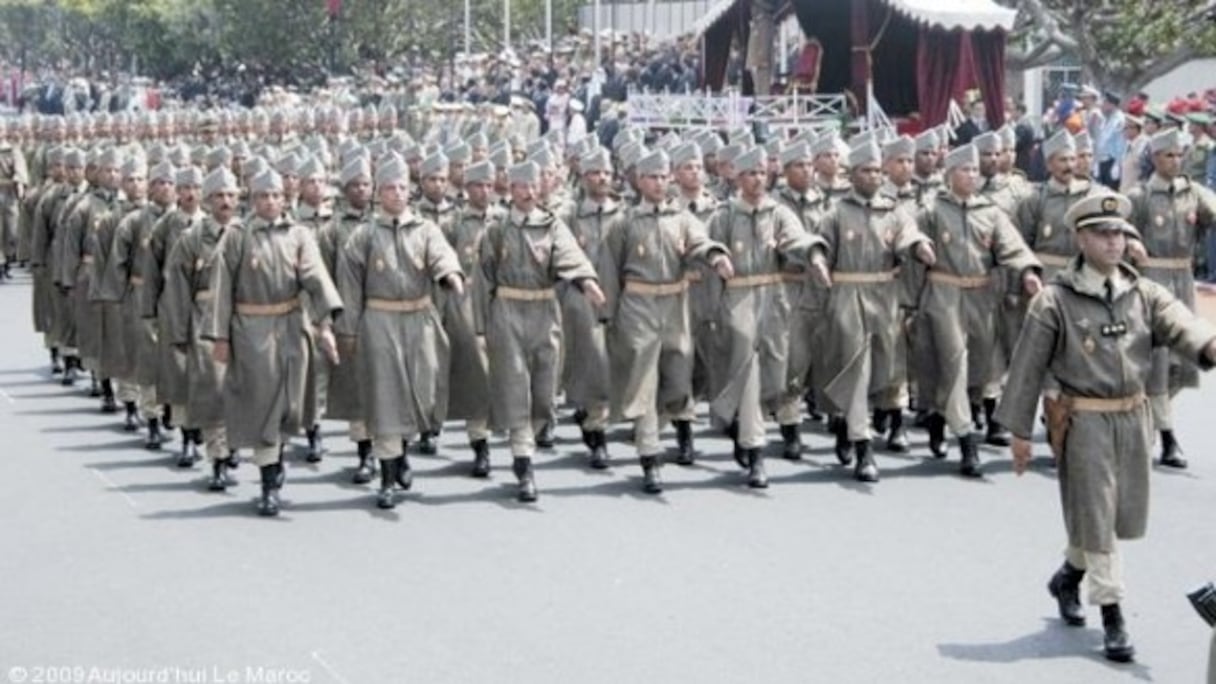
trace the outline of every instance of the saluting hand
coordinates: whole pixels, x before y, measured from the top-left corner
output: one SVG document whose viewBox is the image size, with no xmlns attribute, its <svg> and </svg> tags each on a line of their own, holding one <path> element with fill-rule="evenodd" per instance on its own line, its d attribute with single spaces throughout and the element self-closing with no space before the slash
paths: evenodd
<svg viewBox="0 0 1216 684">
<path fill-rule="evenodd" d="M 1039 293 L 1043 288 L 1043 284 L 1038 275 L 1032 272 L 1027 272 L 1023 277 L 1023 289 L 1028 296 L 1033 297 Z"/>
<path fill-rule="evenodd" d="M 731 259 L 724 254 L 720 254 L 712 260 L 711 264 L 714 269 L 720 278 L 724 280 L 729 280 L 734 277 L 735 273 Z"/>
<path fill-rule="evenodd" d="M 1031 441 L 1016 437 L 1014 437 L 1011 446 L 1011 451 L 1013 459 L 1014 471 L 1020 477 L 1027 469 L 1032 457 L 1032 445 Z"/>
<path fill-rule="evenodd" d="M 606 297 L 598 284 L 595 280 L 588 279 L 583 281 L 582 286 L 582 290 L 583 294 L 591 304 L 597 307 L 603 307 L 606 303 Z"/>
<path fill-rule="evenodd" d="M 917 258 L 924 264 L 929 267 L 935 266 L 936 260 L 936 254 L 930 242 L 919 242 L 916 251 Z"/>
<path fill-rule="evenodd" d="M 1127 255 L 1134 264 L 1139 265 L 1148 259 L 1148 255 L 1146 249 L 1141 241 L 1132 239 L 1128 241 L 1126 251 Z"/>
</svg>

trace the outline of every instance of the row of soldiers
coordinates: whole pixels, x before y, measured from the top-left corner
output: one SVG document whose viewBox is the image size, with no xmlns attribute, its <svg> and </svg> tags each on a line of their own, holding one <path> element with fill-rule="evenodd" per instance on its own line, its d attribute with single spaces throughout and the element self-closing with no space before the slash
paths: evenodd
<svg viewBox="0 0 1216 684">
<path fill-rule="evenodd" d="M 213 464 L 211 487 L 225 488 L 236 448 L 254 448 L 254 460 L 278 482 L 283 438 L 300 425 L 308 434 L 310 460 L 321 458 L 319 417 L 347 420 L 361 460 L 354 479 L 366 483 L 382 471 L 381 505 L 392 504 L 392 484 L 410 482 L 402 443 L 416 438 L 428 452 L 444 418 L 465 419 L 477 477 L 489 474 L 488 436 L 496 428 L 507 429 L 522 499 L 536 498 L 530 458 L 550 441 L 558 393 L 576 406 L 592 468 L 608 465 L 605 429 L 614 420 L 632 420 L 647 491 L 661 491 L 659 427 L 670 419 L 676 431 L 679 463 L 693 462 L 693 401 L 708 400 L 713 420 L 729 433 L 751 486 L 766 486 L 762 447 L 767 416 L 780 423 L 785 458 L 799 459 L 804 398 L 832 414 L 837 456 L 863 482 L 879 478 L 871 446 L 877 427 L 893 451 L 908 449 L 902 416 L 910 401 L 925 412 L 933 456 L 945 457 L 947 431 L 957 438 L 964 475 L 982 474 L 972 423 L 986 413 L 986 442 L 1007 445 L 1009 438 L 993 416 L 1003 373 L 1029 299 L 1042 287 L 1041 273 L 1061 269 L 1076 252 L 1064 211 L 1096 189 L 1079 175 L 1091 167 L 1073 137 L 1061 132 L 1043 145 L 1053 179 L 1035 188 L 1014 173 L 1008 131 L 988 133 L 951 152 L 936 130 L 913 138 L 864 133 L 845 143 L 833 131 L 757 146 L 746 131 L 663 137 L 651 149 L 635 128 L 619 133 L 610 152 L 588 141 L 565 151 L 481 129 L 446 145 L 416 143 L 388 122 L 381 137 L 298 136 L 286 114 L 275 114 L 272 140 L 250 144 L 240 133 L 223 139 L 215 117 L 199 115 L 196 146 L 104 136 L 89 150 L 54 143 L 69 122 L 47 119 L 48 141 L 34 153 L 45 162 L 46 180 L 24 196 L 22 229 L 35 275 L 34 317 L 70 385 L 81 370 L 93 372 L 106 410 L 125 404 L 129 429 L 147 424 L 149 448 L 162 446 L 166 417 L 185 427 L 182 464 L 193 463 L 201 444 Z M 297 295 L 314 271 L 306 303 L 270 317 L 296 321 L 298 329 L 269 327 L 252 350 L 233 349 L 232 367 L 213 361 L 213 343 L 230 341 L 214 319 L 221 237 L 249 233 L 258 220 L 314 247 L 293 252 Z M 1181 153 L 1176 135 L 1166 131 L 1153 139 L 1159 174 L 1133 199 L 1147 230 L 1130 255 L 1189 302 L 1189 247 L 1212 218 L 1210 195 L 1181 177 L 1168 161 Z M 1163 358 L 1154 408 L 1167 464 L 1182 466 L 1169 420 L 1168 397 L 1192 380 L 1184 363 Z M 362 262 L 342 260 L 358 229 L 378 236 L 374 226 L 404 231 L 393 250 L 366 237 Z M 247 385 L 271 393 L 277 412 L 251 410 L 234 388 Z M 226 322 L 235 329 L 262 316 L 228 302 Z M 259 372 L 302 372 L 280 392 Z M 243 368 L 246 355 L 274 352 L 269 368 Z M 316 346 L 336 329 L 335 365 Z M 244 266 L 274 273 L 268 251 Z M 275 510 L 273 486 L 263 496 L 263 510 Z M 386 270 L 392 282 L 370 286 Z M 297 350 L 296 332 L 312 341 Z M 253 415 L 261 424 L 235 429 Z"/>
</svg>

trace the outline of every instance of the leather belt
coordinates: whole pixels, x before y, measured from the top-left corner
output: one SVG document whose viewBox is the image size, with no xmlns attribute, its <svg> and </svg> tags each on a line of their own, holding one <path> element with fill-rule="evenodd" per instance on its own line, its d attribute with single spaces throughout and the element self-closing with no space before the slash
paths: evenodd
<svg viewBox="0 0 1216 684">
<path fill-rule="evenodd" d="M 128 281 L 130 285 L 137 286 L 142 286 L 145 282 L 143 277 L 139 276 L 130 276 Z"/>
<path fill-rule="evenodd" d="M 686 282 L 691 283 L 698 283 L 703 281 L 703 273 L 698 270 L 696 271 L 690 271 L 685 274 L 685 278 Z"/>
<path fill-rule="evenodd" d="M 365 308 L 369 310 L 385 312 L 402 313 L 412 313 L 426 310 L 431 304 L 432 300 L 429 296 L 415 299 L 403 299 L 399 300 L 376 298 L 368 298 L 365 303 Z"/>
<path fill-rule="evenodd" d="M 726 286 L 731 289 L 755 287 L 780 284 L 784 281 L 780 273 L 770 273 L 745 276 L 738 276 L 726 281 Z"/>
<path fill-rule="evenodd" d="M 1143 268 L 1149 268 L 1169 270 L 1183 270 L 1190 271 L 1193 267 L 1193 263 L 1191 259 L 1185 258 L 1159 258 L 1149 257 L 1139 265 Z"/>
<path fill-rule="evenodd" d="M 82 255 L 81 257 L 80 264 L 86 265 L 94 263 L 94 256 L 90 255 Z"/>
<path fill-rule="evenodd" d="M 1061 395 L 1061 401 L 1072 410 L 1076 412 L 1107 413 L 1120 413 L 1132 411 L 1141 407 L 1148 400 L 1142 392 L 1138 394 L 1126 397 L 1110 398 L 1096 398 Z"/>
<path fill-rule="evenodd" d="M 503 286 L 498 286 L 495 290 L 495 296 L 498 298 L 519 301 L 543 301 L 555 299 L 555 292 L 553 288 L 532 289 Z"/>
<path fill-rule="evenodd" d="M 195 293 L 194 298 L 194 302 L 200 302 L 211 301 L 213 298 L 213 292 L 209 290 L 200 290 Z"/>
<path fill-rule="evenodd" d="M 686 292 L 688 288 L 688 282 L 685 280 L 667 283 L 656 283 L 627 279 L 625 282 L 624 292 L 629 293 L 651 296 L 668 296 L 680 294 Z"/>
<path fill-rule="evenodd" d="M 781 277 L 782 281 L 789 284 L 801 284 L 807 281 L 808 277 L 808 274 L 804 272 L 782 272 Z"/>
<path fill-rule="evenodd" d="M 279 316 L 291 313 L 301 308 L 299 298 L 285 301 L 268 304 L 240 302 L 236 303 L 235 308 L 237 314 L 249 316 Z"/>
<path fill-rule="evenodd" d="M 930 271 L 927 275 L 929 281 L 952 286 L 962 289 L 977 289 L 989 287 L 993 284 L 990 276 L 959 276 L 937 271 Z"/>
<path fill-rule="evenodd" d="M 833 283 L 846 284 L 872 284 L 893 282 L 898 274 L 896 270 L 881 272 L 833 272 L 831 276 Z"/>
<path fill-rule="evenodd" d="M 1069 266 L 1074 258 L 1059 255 L 1040 252 L 1036 252 L 1035 257 L 1044 265 L 1059 268 L 1065 268 Z"/>
</svg>

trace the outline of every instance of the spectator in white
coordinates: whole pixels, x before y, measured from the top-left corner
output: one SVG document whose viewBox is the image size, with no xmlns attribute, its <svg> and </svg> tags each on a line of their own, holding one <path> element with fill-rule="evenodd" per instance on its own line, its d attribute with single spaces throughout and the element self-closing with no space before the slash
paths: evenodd
<svg viewBox="0 0 1216 684">
<path fill-rule="evenodd" d="M 1121 166 L 1118 191 L 1122 194 L 1126 194 L 1133 188 L 1140 184 L 1141 167 L 1141 161 L 1148 148 L 1149 136 L 1144 133 L 1144 119 L 1126 113 L 1124 117 L 1123 136 L 1127 142 L 1127 146 Z"/>
<path fill-rule="evenodd" d="M 1119 96 L 1108 91 L 1103 94 L 1101 108 L 1103 120 L 1098 136 L 1093 139 L 1098 143 L 1095 158 L 1097 162 L 1096 176 L 1100 183 L 1115 191 L 1119 190 L 1122 173 L 1122 164 L 1127 152 L 1127 141 L 1124 130 L 1125 117 L 1119 107 L 1121 103 Z"/>
<path fill-rule="evenodd" d="M 1096 141 L 1100 140 L 1101 129 L 1105 118 L 1099 108 L 1098 103 L 1101 93 L 1091 85 L 1086 85 L 1081 88 L 1079 99 L 1081 106 L 1081 118 L 1092 140 Z"/>
<path fill-rule="evenodd" d="M 572 146 L 577 144 L 586 138 L 588 134 L 586 117 L 583 115 L 584 107 L 582 101 L 576 98 L 571 98 L 569 104 L 568 109 L 569 113 L 566 120 L 565 141 L 567 146 Z"/>
<path fill-rule="evenodd" d="M 553 92 L 549 95 L 545 108 L 545 117 L 550 131 L 557 129 L 556 138 L 559 149 L 564 149 L 565 141 L 565 126 L 567 109 L 571 98 L 568 89 L 568 85 L 565 79 L 559 79 L 554 83 Z"/>
</svg>

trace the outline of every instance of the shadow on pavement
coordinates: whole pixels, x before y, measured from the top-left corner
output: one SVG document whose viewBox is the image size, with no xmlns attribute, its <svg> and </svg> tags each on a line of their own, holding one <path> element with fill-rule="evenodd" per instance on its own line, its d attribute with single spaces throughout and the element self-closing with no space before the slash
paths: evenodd
<svg viewBox="0 0 1216 684">
<path fill-rule="evenodd" d="M 1090 660 L 1115 672 L 1127 673 L 1142 681 L 1152 681 L 1151 668 L 1141 663 L 1119 664 L 1106 660 L 1101 652 L 1101 629 L 1081 629 L 1066 626 L 1054 619 L 1044 618 L 1044 627 L 1038 632 L 1018 637 L 1005 642 L 940 644 L 937 648 L 940 655 L 946 658 L 971 662 L 1005 664 L 1028 660 L 1041 660 L 1059 658 L 1077 658 Z"/>
</svg>

